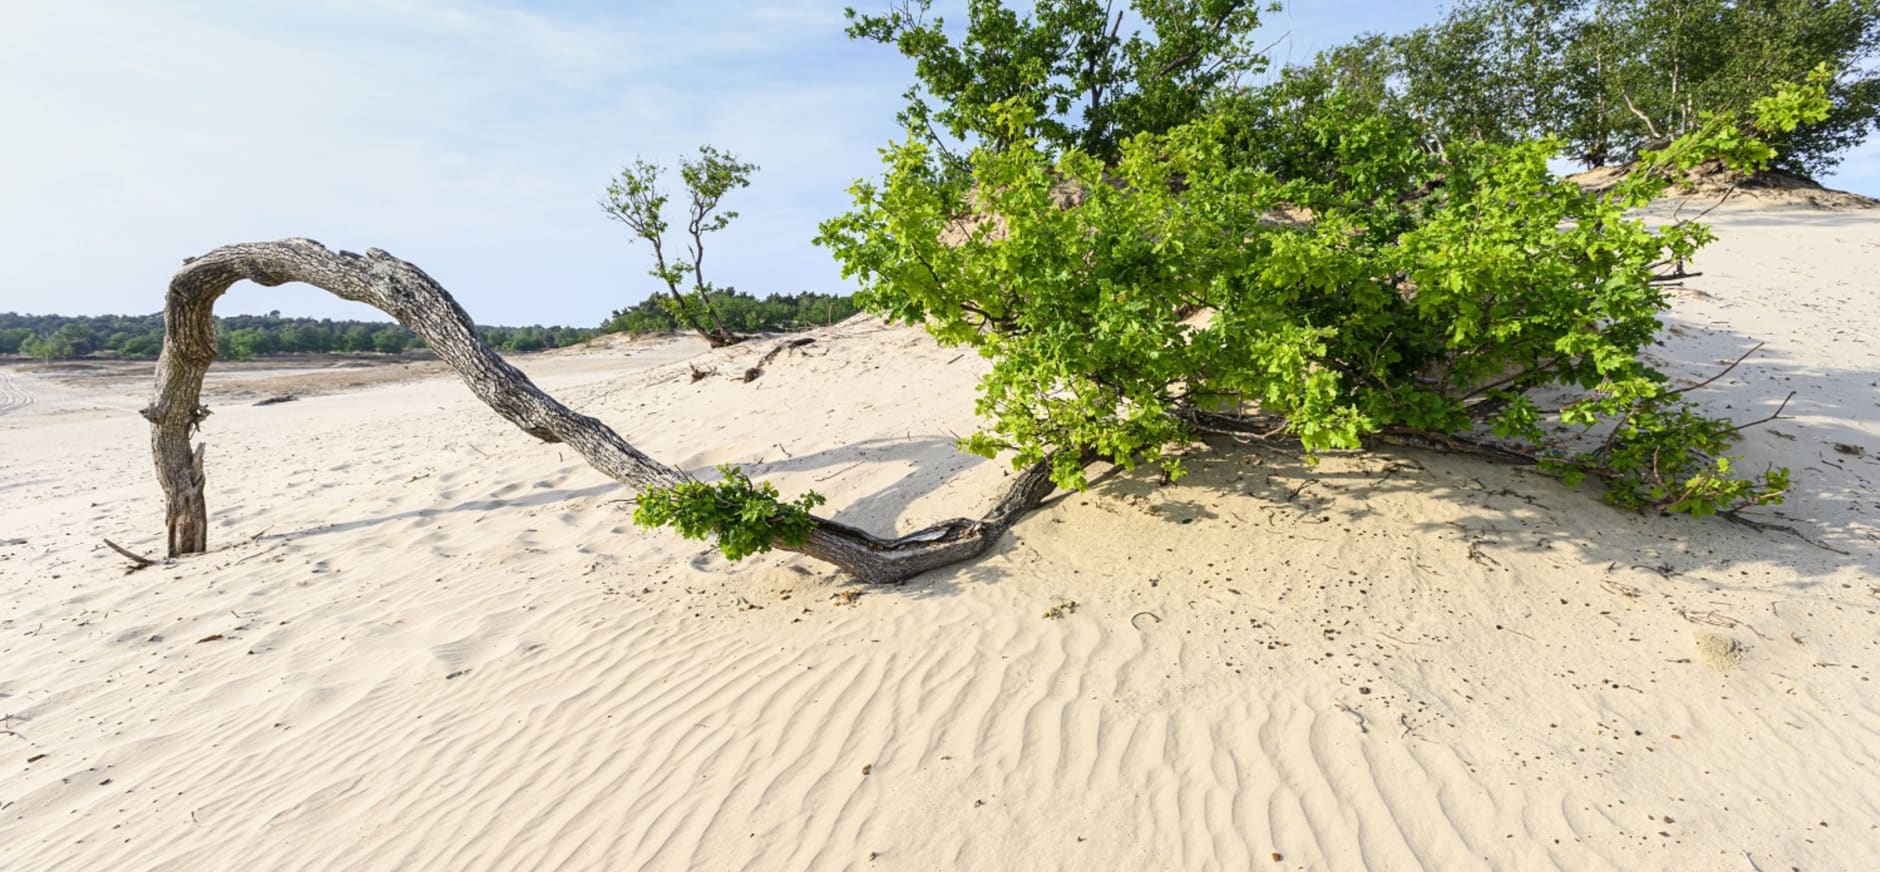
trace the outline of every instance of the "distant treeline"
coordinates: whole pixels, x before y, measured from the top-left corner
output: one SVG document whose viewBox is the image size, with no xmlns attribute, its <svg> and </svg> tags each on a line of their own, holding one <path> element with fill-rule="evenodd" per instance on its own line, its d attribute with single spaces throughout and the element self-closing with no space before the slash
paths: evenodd
<svg viewBox="0 0 1880 872">
<path fill-rule="evenodd" d="M 802 292 L 795 294 L 772 294 L 762 298 L 732 289 L 708 294 L 712 308 L 727 330 L 744 333 L 787 332 L 825 326 L 847 319 L 859 310 L 850 296 Z M 616 311 L 603 326 L 603 331 L 641 334 L 671 332 L 682 329 L 672 310 L 678 304 L 670 296 L 656 295 L 632 307 Z"/>
<path fill-rule="evenodd" d="M 283 317 L 276 312 L 263 316 L 233 316 L 216 318 L 218 353 L 223 359 L 245 359 L 263 355 L 300 353 L 361 353 L 394 354 L 425 345 L 421 339 L 401 325 L 381 322 Z M 0 313 L 0 354 L 21 354 L 44 360 L 68 359 L 102 352 L 137 359 L 155 358 L 161 349 L 164 322 L 160 314 L 133 316 L 70 316 Z M 507 351 L 531 351 L 564 346 L 584 341 L 602 332 L 592 328 L 478 326 L 483 339 L 492 346 Z"/>
<path fill-rule="evenodd" d="M 360 353 L 393 354 L 425 346 L 422 340 L 403 326 L 394 323 L 286 317 L 274 312 L 261 316 L 242 315 L 216 318 L 218 353 L 222 359 L 243 359 L 276 354 Z M 101 353 L 136 359 L 156 358 L 161 348 L 163 324 L 162 314 L 87 316 L 26 315 L 0 312 L 0 355 L 23 355 L 43 360 L 61 360 Z M 728 330 L 750 333 L 795 331 L 842 321 L 859 311 L 850 297 L 806 292 L 760 298 L 733 290 L 711 294 L 712 303 Z M 494 348 L 518 353 L 574 345 L 604 333 L 626 332 L 634 335 L 673 332 L 681 328 L 669 311 L 670 297 L 656 297 L 616 312 L 600 328 L 478 326 L 482 339 Z"/>
</svg>

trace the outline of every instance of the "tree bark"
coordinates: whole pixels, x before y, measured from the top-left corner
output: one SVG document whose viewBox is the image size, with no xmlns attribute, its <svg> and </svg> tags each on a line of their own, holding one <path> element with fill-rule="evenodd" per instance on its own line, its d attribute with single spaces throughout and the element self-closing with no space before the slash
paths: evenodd
<svg viewBox="0 0 1880 872">
<path fill-rule="evenodd" d="M 680 470 L 655 461 L 594 418 L 577 413 L 545 393 L 481 340 L 470 317 L 439 284 L 417 267 L 374 247 L 363 254 L 333 252 L 309 239 L 228 245 L 187 261 L 171 280 L 165 307 L 165 336 L 158 364 L 154 400 L 142 413 L 152 426 L 152 447 L 158 480 L 165 495 L 169 556 L 203 552 L 208 548 L 203 446 L 191 440 L 210 410 L 200 404 L 202 381 L 216 353 L 212 304 L 236 282 L 245 279 L 268 287 L 299 281 L 382 310 L 420 336 L 438 356 L 453 367 L 474 394 L 497 413 L 541 441 L 567 444 L 604 475 L 636 488 L 677 483 L 687 478 Z M 992 511 L 980 519 L 954 519 L 905 536 L 884 539 L 846 524 L 819 518 L 816 527 L 802 546 L 775 545 L 832 564 L 866 583 L 892 583 L 983 554 L 1011 525 L 1053 491 L 1047 461 L 1016 474 Z"/>
<path fill-rule="evenodd" d="M 1012 525 L 1054 491 L 1049 460 L 1016 472 L 994 509 L 978 520 L 956 518 L 901 537 L 883 540 L 857 528 L 820 518 L 804 544 L 794 550 L 839 567 L 859 579 L 879 583 L 897 583 L 928 571 L 981 556 Z"/>
</svg>

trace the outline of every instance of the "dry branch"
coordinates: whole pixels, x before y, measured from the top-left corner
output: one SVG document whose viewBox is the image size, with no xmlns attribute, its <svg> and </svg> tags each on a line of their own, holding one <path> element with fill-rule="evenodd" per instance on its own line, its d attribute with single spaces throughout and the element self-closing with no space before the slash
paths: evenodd
<svg viewBox="0 0 1880 872">
<path fill-rule="evenodd" d="M 146 567 L 155 563 L 152 559 L 144 557 L 117 544 L 107 538 L 102 542 L 117 553 L 133 562 L 132 571 Z"/>
</svg>

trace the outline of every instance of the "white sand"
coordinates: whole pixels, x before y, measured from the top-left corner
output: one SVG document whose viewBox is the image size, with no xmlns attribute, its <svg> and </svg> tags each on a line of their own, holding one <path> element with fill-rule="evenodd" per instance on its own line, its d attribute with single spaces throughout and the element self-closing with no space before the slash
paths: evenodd
<svg viewBox="0 0 1880 872">
<path fill-rule="evenodd" d="M 1198 452 L 1192 477 L 1166 488 L 1148 474 L 1114 476 L 1030 515 L 985 559 L 841 603 L 848 586 L 816 563 L 775 554 L 731 567 L 701 544 L 631 527 L 625 489 L 500 421 L 448 378 L 260 406 L 225 402 L 207 424 L 212 554 L 127 575 L 101 537 L 150 553 L 161 547 L 161 513 L 135 390 L 85 397 L 14 371 L 0 383 L 0 715 L 0 866 L 9 869 L 1539 869 L 1861 869 L 1880 856 L 1880 451 L 1880 216 L 1732 211 L 1677 304 L 1662 355 L 1676 375 L 1704 373 L 1758 341 L 1768 347 L 1702 397 L 1715 410 L 1758 417 L 1793 389 L 1792 416 L 1747 435 L 1748 464 L 1782 459 L 1796 469 L 1796 495 L 1775 519 L 1847 554 L 1725 523 L 1631 516 L 1531 472 L 1412 452 L 1303 464 L 1283 452 Z M 658 456 L 697 470 L 735 460 L 789 492 L 818 488 L 838 518 L 884 532 L 983 509 L 1006 469 L 956 454 L 950 437 L 969 431 L 978 359 L 934 346 L 922 333 L 858 321 L 827 331 L 754 383 L 688 378 L 689 363 L 739 372 L 769 344 L 709 353 L 689 342 L 525 360 L 542 384 Z"/>
</svg>

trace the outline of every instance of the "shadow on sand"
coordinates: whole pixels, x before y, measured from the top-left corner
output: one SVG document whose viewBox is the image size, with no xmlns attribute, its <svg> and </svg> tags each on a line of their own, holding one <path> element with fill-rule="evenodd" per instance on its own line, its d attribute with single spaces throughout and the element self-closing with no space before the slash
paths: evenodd
<svg viewBox="0 0 1880 872">
<path fill-rule="evenodd" d="M 1408 521 L 1420 531 L 1469 530 L 1492 536 L 1520 523 L 1544 523 L 1551 539 L 1575 543 L 1589 563 L 1640 564 L 1639 542 L 1677 543 L 1681 571 L 1723 571 L 1744 560 L 1780 560 L 1805 578 L 1816 578 L 1850 567 L 1880 578 L 1880 442 L 1872 435 L 1880 426 L 1874 373 L 1856 370 L 1820 370 L 1765 351 L 1750 358 L 1730 377 L 1692 396 L 1716 414 L 1749 421 L 1775 411 L 1790 390 L 1796 391 L 1781 420 L 1745 431 L 1739 468 L 1792 467 L 1795 487 L 1786 505 L 1752 513 L 1759 520 L 1793 526 L 1802 536 L 1746 528 L 1715 519 L 1698 520 L 1633 514 L 1604 505 L 1590 484 L 1573 491 L 1541 474 L 1477 460 L 1403 449 L 1366 455 L 1394 473 L 1307 465 L 1295 452 L 1216 441 L 1184 459 L 1191 475 L 1170 485 L 1151 469 L 1107 472 L 1092 482 L 1091 493 L 1108 500 L 1153 500 L 1173 542 L 1186 524 L 1219 517 L 1207 505 L 1233 493 L 1285 511 L 1324 511 L 1350 522 L 1376 521 L 1391 496 L 1411 493 L 1472 507 L 1460 517 L 1441 522 Z M 827 471 L 832 479 L 851 468 L 877 464 L 904 464 L 912 468 L 896 480 L 832 510 L 831 517 L 885 534 L 894 533 L 914 505 L 986 460 L 958 453 L 950 437 L 925 435 L 864 440 L 777 461 L 740 464 L 756 478 L 769 473 Z M 267 536 L 283 538 L 340 533 L 389 522 L 457 513 L 540 506 L 609 496 L 630 500 L 630 488 L 610 483 L 588 487 L 542 490 L 515 498 L 476 499 L 445 508 L 418 509 Z M 1681 324 L 1674 345 L 1653 352 L 1685 359 L 1661 361 L 1673 373 L 1703 373 L 1757 345 L 1738 333 Z M 964 584 L 997 581 L 1003 573 L 982 558 L 926 577 L 906 589 L 917 595 L 943 594 Z M 1246 451 L 1260 451 L 1265 482 L 1249 489 L 1235 477 L 1246 468 L 1239 458 Z M 1007 553 L 1014 541 L 1007 536 L 988 555 Z M 689 471 L 702 478 L 716 475 L 707 468 Z"/>
</svg>

